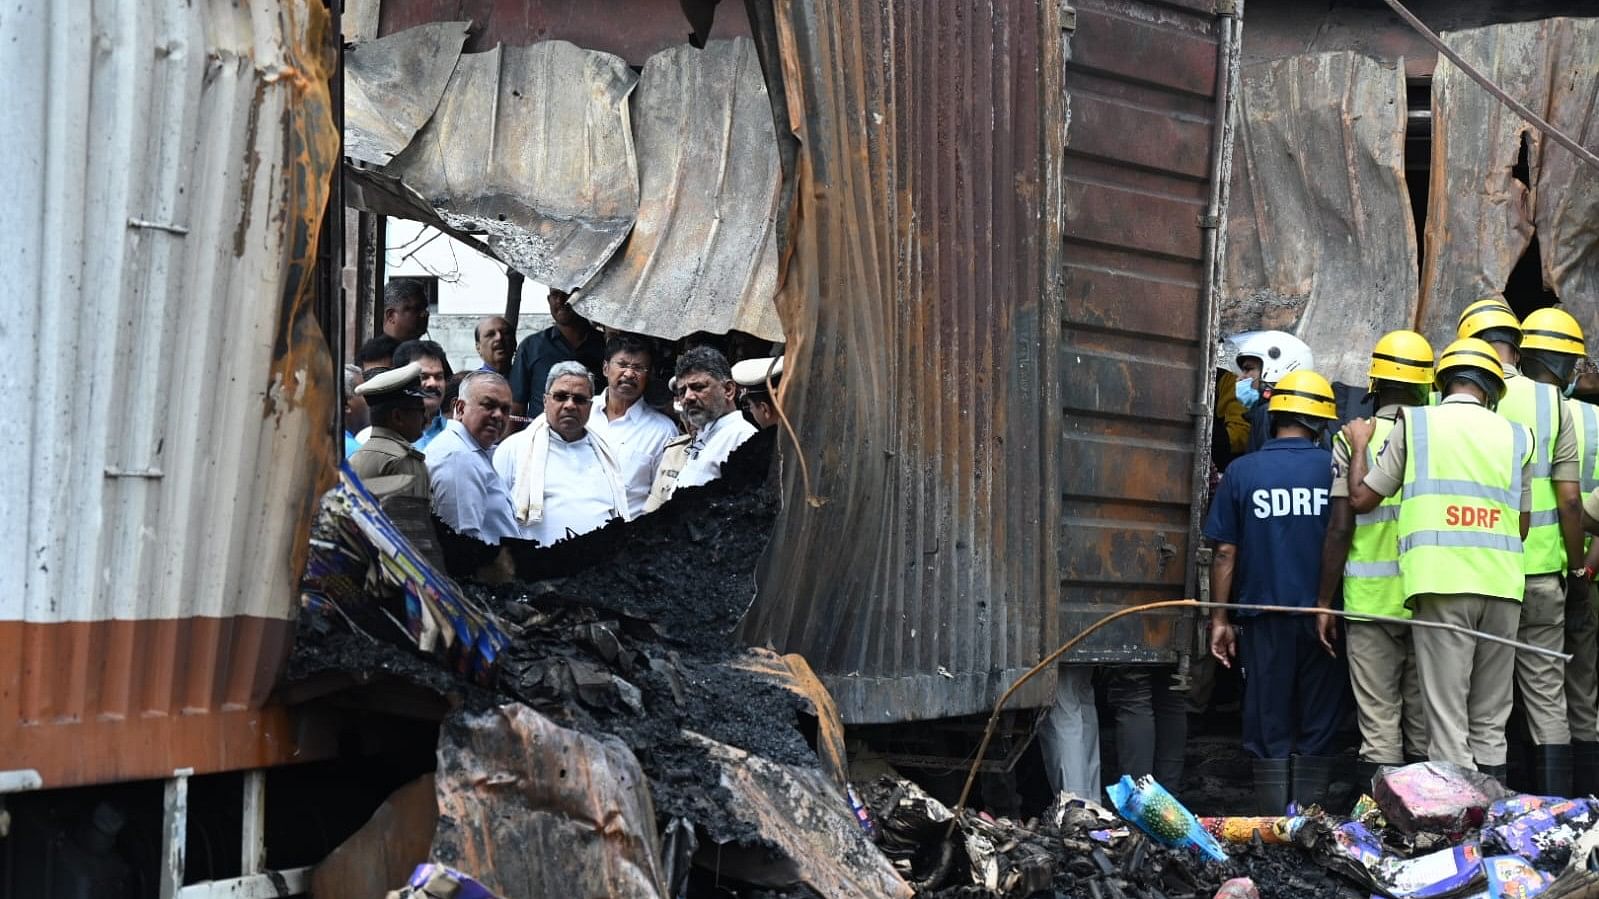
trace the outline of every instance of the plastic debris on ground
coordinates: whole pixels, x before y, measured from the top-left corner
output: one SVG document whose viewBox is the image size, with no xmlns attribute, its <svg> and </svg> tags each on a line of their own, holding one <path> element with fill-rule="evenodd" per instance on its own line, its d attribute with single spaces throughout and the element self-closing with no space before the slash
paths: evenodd
<svg viewBox="0 0 1599 899">
<path fill-rule="evenodd" d="M 338 485 L 324 494 L 312 531 L 306 570 L 302 582 L 302 603 L 310 612 L 336 616 L 351 629 L 374 640 L 402 641 L 445 662 L 450 667 L 480 683 L 491 682 L 499 655 L 509 640 L 492 614 L 466 596 L 455 582 L 434 567 L 382 508 L 345 463 L 341 465 Z"/>
<path fill-rule="evenodd" d="M 417 867 L 404 888 L 389 892 L 386 899 L 498 899 L 500 898 L 469 876 L 446 866 L 430 863 L 425 863 Z"/>
<path fill-rule="evenodd" d="M 1111 801 L 1122 816 L 1164 845 L 1174 848 L 1193 848 L 1215 861 L 1224 861 L 1227 856 L 1215 837 L 1204 828 L 1196 817 L 1150 776 L 1135 781 L 1125 774 L 1119 782 L 1107 788 Z"/>
<path fill-rule="evenodd" d="M 1389 823 L 1404 833 L 1429 832 L 1458 836 L 1481 825 L 1489 807 L 1495 801 L 1511 794 L 1491 776 L 1447 762 L 1423 762 L 1406 766 L 1382 769 L 1374 781 L 1374 797 Z"/>
</svg>

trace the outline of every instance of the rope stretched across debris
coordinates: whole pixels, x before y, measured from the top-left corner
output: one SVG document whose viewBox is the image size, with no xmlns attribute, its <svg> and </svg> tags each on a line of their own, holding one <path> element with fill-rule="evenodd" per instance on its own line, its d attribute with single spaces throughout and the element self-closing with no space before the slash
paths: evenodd
<svg viewBox="0 0 1599 899">
<path fill-rule="evenodd" d="M 1297 614 L 1319 614 L 1450 631 L 1477 639 L 1503 644 L 1519 650 L 1544 655 L 1570 662 L 1574 658 L 1570 654 L 1467 628 L 1455 624 L 1362 613 L 1353 615 L 1343 610 L 1291 606 L 1239 604 L 1183 599 L 1154 602 L 1122 609 L 1101 618 L 1062 645 L 1020 676 L 1001 694 L 992 711 L 953 812 L 946 837 L 952 836 L 960 813 L 964 808 L 1005 706 L 1015 692 L 1035 675 L 1052 667 L 1060 658 L 1101 627 L 1121 618 L 1137 614 L 1174 609 L 1230 609 Z"/>
</svg>

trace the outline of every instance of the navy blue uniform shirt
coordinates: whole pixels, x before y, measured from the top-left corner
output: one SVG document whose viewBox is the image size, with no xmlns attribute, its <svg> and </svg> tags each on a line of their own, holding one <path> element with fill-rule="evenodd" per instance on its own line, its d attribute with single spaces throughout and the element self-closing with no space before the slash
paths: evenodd
<svg viewBox="0 0 1599 899">
<path fill-rule="evenodd" d="M 1205 538 L 1238 546 L 1231 602 L 1237 604 L 1266 604 L 1310 607 L 1316 603 L 1322 550 L 1329 516 L 1329 493 L 1332 477 L 1330 452 L 1302 438 L 1274 438 L 1258 451 L 1235 459 L 1228 467 L 1217 489 L 1204 530 Z"/>
</svg>

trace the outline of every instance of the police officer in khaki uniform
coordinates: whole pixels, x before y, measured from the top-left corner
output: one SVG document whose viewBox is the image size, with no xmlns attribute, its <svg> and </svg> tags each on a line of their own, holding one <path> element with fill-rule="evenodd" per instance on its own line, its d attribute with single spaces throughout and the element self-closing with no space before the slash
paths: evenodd
<svg viewBox="0 0 1599 899">
<path fill-rule="evenodd" d="M 1361 735 L 1359 778 L 1367 783 L 1379 767 L 1425 758 L 1428 742 L 1410 627 L 1396 623 L 1350 617 L 1346 624 L 1346 653 Z M 1355 517 L 1349 505 L 1350 442 L 1341 433 L 1332 439 L 1333 478 L 1330 490 L 1331 517 L 1323 557 L 1318 606 L 1331 609 L 1342 585 L 1342 607 L 1348 614 L 1366 613 L 1396 618 L 1410 618 L 1400 570 L 1398 544 L 1399 494 L 1387 498 L 1374 510 Z M 1369 371 L 1371 396 L 1375 398 L 1374 434 L 1368 447 L 1368 464 L 1396 426 L 1402 409 L 1426 405 L 1433 380 L 1434 351 L 1422 335 L 1405 329 L 1385 334 L 1374 347 Z M 1318 631 L 1327 652 L 1336 652 L 1337 622 L 1333 616 L 1321 616 Z"/>
<path fill-rule="evenodd" d="M 763 429 L 776 425 L 780 420 L 771 392 L 776 389 L 783 372 L 783 356 L 746 359 L 733 365 L 731 371 L 733 379 L 739 386 L 739 402 L 758 428 Z"/>
<path fill-rule="evenodd" d="M 349 461 L 351 468 L 381 504 L 394 497 L 409 497 L 431 504 L 430 482 L 424 456 L 411 443 L 421 436 L 426 426 L 425 394 L 421 387 L 421 365 L 413 362 L 399 368 L 369 370 L 366 380 L 355 389 L 366 401 L 370 412 L 371 435 Z"/>
<path fill-rule="evenodd" d="M 1491 343 L 1503 366 L 1507 387 L 1498 407 L 1499 414 L 1532 430 L 1534 441 L 1531 523 L 1523 558 L 1527 580 L 1517 639 L 1536 646 L 1561 651 L 1565 642 L 1566 584 L 1585 579 L 1577 441 L 1571 414 L 1563 400 L 1564 383 L 1541 366 L 1524 375 L 1518 368 L 1525 329 L 1499 297 L 1478 301 L 1459 322 L 1458 337 L 1479 337 Z M 1571 736 L 1565 692 L 1564 664 L 1559 658 L 1521 651 L 1516 660 L 1516 686 L 1534 744 L 1534 790 L 1543 795 L 1570 795 L 1572 767 Z"/>
<path fill-rule="evenodd" d="M 1417 621 L 1445 622 L 1508 638 L 1515 636 L 1526 583 L 1521 552 L 1530 521 L 1533 442 L 1528 429 L 1491 412 L 1505 392 L 1504 374 L 1493 348 L 1481 340 L 1467 339 L 1453 343 L 1438 357 L 1436 383 L 1444 397 L 1438 406 L 1405 409 L 1372 464 L 1368 452 L 1375 427 L 1370 421 L 1355 420 L 1342 429 L 1350 444 L 1349 505 L 1358 514 L 1372 513 L 1386 497 L 1400 493 L 1398 544 L 1402 586 Z M 1511 647 L 1440 629 L 1420 628 L 1412 635 L 1429 733 L 1429 758 L 1470 766 L 1504 779 L 1506 758 L 1505 726 L 1511 709 L 1516 654 Z"/>
</svg>

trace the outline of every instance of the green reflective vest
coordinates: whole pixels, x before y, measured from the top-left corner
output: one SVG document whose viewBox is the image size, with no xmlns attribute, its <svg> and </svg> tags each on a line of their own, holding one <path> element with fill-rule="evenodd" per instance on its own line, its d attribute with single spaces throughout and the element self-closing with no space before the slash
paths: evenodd
<svg viewBox="0 0 1599 899">
<path fill-rule="evenodd" d="M 1565 399 L 1576 431 L 1579 460 L 1579 486 L 1582 496 L 1586 497 L 1599 487 L 1599 406 L 1575 399 Z M 1588 535 L 1585 539 L 1585 550 L 1592 545 L 1592 537 Z"/>
<path fill-rule="evenodd" d="M 1343 592 L 1345 611 L 1353 614 L 1362 613 L 1407 618 L 1412 614 L 1405 604 L 1406 596 L 1402 582 L 1398 548 L 1400 503 L 1403 491 L 1386 498 L 1375 510 L 1357 515 L 1350 547 L 1344 567 Z M 1392 419 L 1373 418 L 1374 432 L 1367 450 L 1368 466 L 1374 467 L 1377 454 L 1396 424 Z M 1349 450 L 1341 434 L 1336 438 Z"/>
<path fill-rule="evenodd" d="M 1507 378 L 1507 392 L 1497 407 L 1499 414 L 1530 429 L 1535 441 L 1532 469 L 1532 503 L 1530 528 L 1525 544 L 1524 564 L 1526 575 L 1538 575 L 1566 571 L 1567 562 L 1564 544 L 1559 524 L 1557 499 L 1551 478 L 1552 457 L 1559 429 L 1559 404 L 1564 400 L 1556 387 L 1538 382 L 1525 375 Z"/>
<path fill-rule="evenodd" d="M 1529 430 L 1469 401 L 1406 410 L 1406 465 L 1399 519 L 1399 550 L 1403 588 L 1407 598 L 1422 594 L 1473 594 L 1522 601 L 1525 585 L 1519 522 L 1522 469 L 1532 451 Z"/>
</svg>

